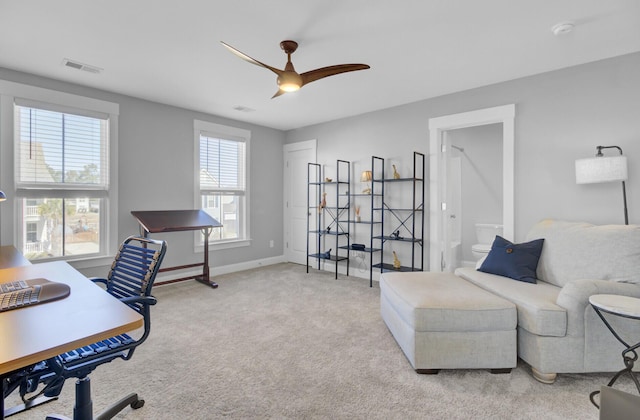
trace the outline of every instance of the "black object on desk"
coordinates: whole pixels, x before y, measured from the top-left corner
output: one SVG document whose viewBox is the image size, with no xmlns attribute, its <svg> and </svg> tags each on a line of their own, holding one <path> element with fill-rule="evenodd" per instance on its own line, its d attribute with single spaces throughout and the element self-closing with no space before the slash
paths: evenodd
<svg viewBox="0 0 640 420">
<path fill-rule="evenodd" d="M 162 233 L 182 231 L 200 230 L 204 235 L 204 259 L 203 263 L 190 264 L 165 268 L 161 269 L 160 272 L 170 271 L 202 266 L 203 268 L 202 275 L 188 276 L 156 283 L 157 285 L 170 283 L 193 279 L 208 285 L 214 288 L 218 287 L 217 283 L 210 280 L 210 276 L 208 259 L 209 255 L 208 245 L 210 235 L 213 229 L 222 227 L 222 224 L 202 210 L 161 210 L 159 211 L 131 211 L 131 213 L 140 225 L 141 233 L 144 237 L 148 237 L 150 233 Z"/>
<path fill-rule="evenodd" d="M 70 287 L 63 283 L 53 282 L 43 278 L 24 280 L 0 284 L 0 312 L 16 309 L 31 305 L 39 304 L 67 297 L 70 293 Z"/>
</svg>

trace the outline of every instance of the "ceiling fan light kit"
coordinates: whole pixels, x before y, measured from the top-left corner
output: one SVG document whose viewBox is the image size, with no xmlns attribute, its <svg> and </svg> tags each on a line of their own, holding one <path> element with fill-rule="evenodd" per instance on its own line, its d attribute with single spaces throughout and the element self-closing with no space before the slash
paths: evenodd
<svg viewBox="0 0 640 420">
<path fill-rule="evenodd" d="M 287 62 L 283 71 L 265 64 L 243 53 L 231 46 L 221 41 L 222 45 L 240 58 L 253 64 L 268 69 L 277 75 L 277 83 L 279 88 L 272 98 L 274 98 L 288 92 L 293 92 L 298 90 L 303 86 L 317 80 L 342 73 L 360 70 L 369 69 L 370 66 L 363 64 L 344 64 L 325 67 L 313 70 L 300 74 L 296 72 L 291 60 L 291 56 L 297 49 L 298 43 L 291 40 L 285 40 L 280 43 L 280 47 L 287 55 Z"/>
<path fill-rule="evenodd" d="M 296 91 L 300 89 L 302 85 L 302 80 L 300 76 L 296 73 L 290 72 L 285 72 L 277 77 L 277 82 L 279 89 L 288 92 L 292 92 Z"/>
</svg>

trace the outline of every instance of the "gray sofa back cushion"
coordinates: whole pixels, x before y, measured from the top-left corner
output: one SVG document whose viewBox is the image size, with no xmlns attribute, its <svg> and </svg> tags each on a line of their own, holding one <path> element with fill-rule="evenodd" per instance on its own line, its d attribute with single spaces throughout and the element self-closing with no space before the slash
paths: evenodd
<svg viewBox="0 0 640 420">
<path fill-rule="evenodd" d="M 640 283 L 640 225 L 606 225 L 598 226 L 586 223 L 551 220 L 543 220 L 532 227 L 527 236 L 527 241 L 540 238 L 545 239 L 537 270 L 538 278 L 552 284 L 562 287 L 570 281 L 578 279 L 594 279 L 634 283 Z"/>
</svg>

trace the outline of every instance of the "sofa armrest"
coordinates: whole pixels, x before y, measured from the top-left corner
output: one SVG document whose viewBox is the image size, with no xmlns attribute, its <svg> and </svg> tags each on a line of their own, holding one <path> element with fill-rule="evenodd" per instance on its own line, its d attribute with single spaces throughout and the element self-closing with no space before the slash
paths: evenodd
<svg viewBox="0 0 640 420">
<path fill-rule="evenodd" d="M 589 296 L 597 294 L 610 294 L 630 296 L 640 298 L 640 285 L 631 283 L 625 283 L 603 280 L 580 279 L 568 282 L 562 289 L 559 294 L 556 303 L 567 310 L 567 335 L 580 336 L 584 336 L 584 328 L 585 312 L 589 306 Z"/>
</svg>

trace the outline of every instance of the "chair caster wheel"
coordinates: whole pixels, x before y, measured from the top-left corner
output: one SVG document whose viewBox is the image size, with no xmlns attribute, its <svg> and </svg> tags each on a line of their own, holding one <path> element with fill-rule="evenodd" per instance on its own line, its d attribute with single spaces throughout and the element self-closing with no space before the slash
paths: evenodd
<svg viewBox="0 0 640 420">
<path fill-rule="evenodd" d="M 135 401 L 130 404 L 131 408 L 136 409 L 142 408 L 144 406 L 145 402 L 144 400 L 140 399 Z"/>
</svg>

